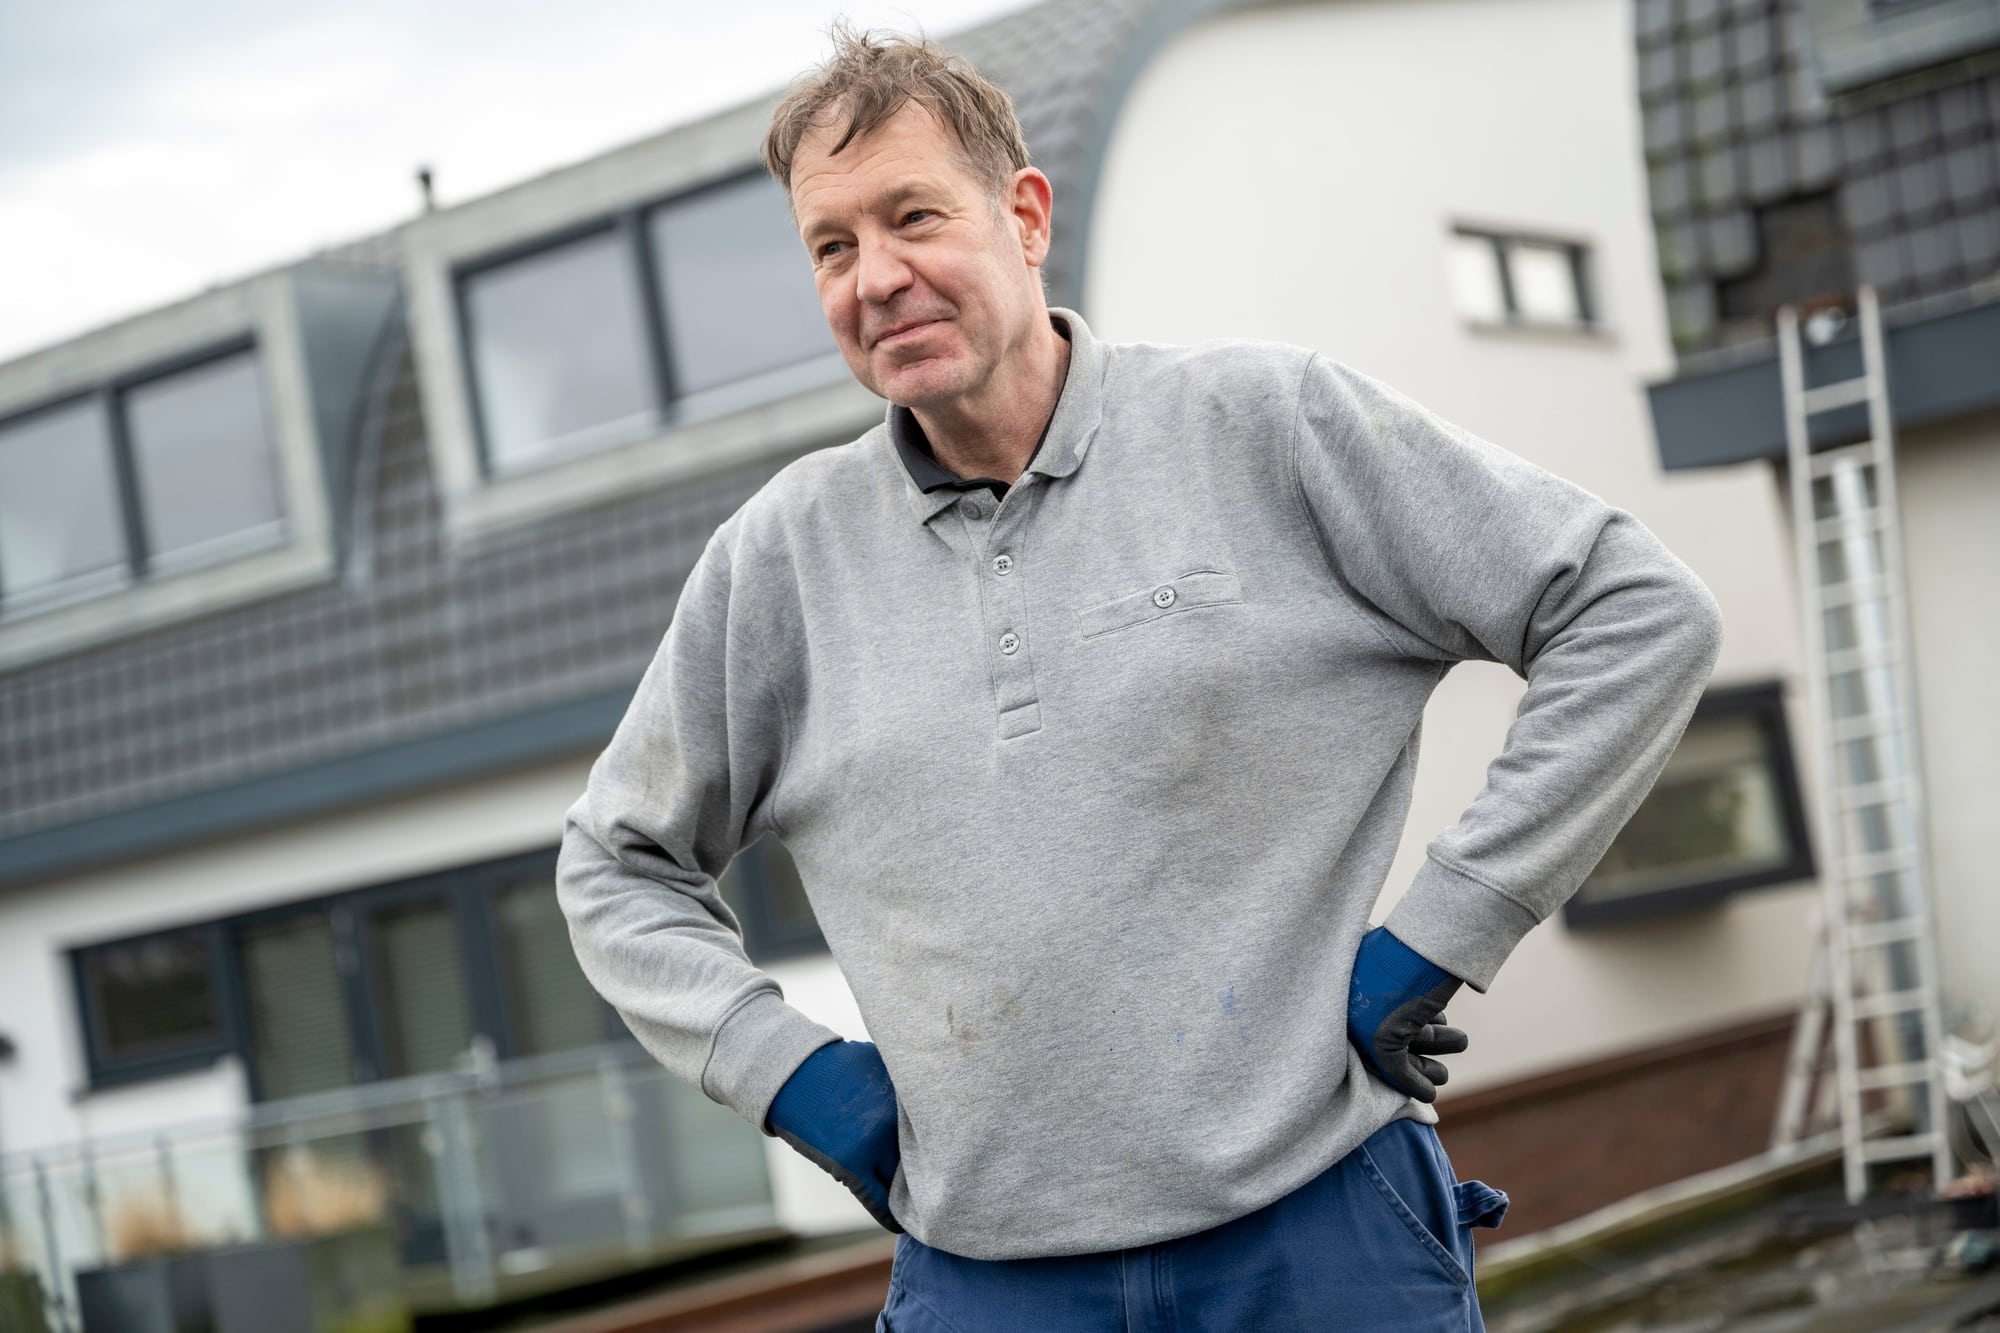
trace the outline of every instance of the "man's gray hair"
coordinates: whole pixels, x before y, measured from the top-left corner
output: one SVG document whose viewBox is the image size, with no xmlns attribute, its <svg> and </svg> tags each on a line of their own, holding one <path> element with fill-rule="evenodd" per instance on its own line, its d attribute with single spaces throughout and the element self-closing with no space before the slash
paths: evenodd
<svg viewBox="0 0 2000 1333">
<path fill-rule="evenodd" d="M 776 108 L 763 148 L 763 161 L 774 178 L 790 195 L 792 169 L 800 143 L 811 129 L 840 127 L 840 136 L 830 151 L 835 154 L 882 125 L 907 102 L 915 102 L 933 113 L 957 140 L 959 160 L 969 173 L 988 184 L 996 197 L 1004 193 L 1018 169 L 1031 165 L 1021 128 L 1010 98 L 966 61 L 941 49 L 920 34 L 917 38 L 856 30 L 843 19 L 829 29 L 835 48 L 832 56 L 804 79 Z"/>
</svg>

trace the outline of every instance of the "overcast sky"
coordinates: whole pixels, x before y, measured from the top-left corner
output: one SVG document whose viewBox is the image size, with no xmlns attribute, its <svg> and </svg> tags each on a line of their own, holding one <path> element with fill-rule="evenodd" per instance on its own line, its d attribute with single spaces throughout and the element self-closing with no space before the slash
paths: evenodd
<svg viewBox="0 0 2000 1333">
<path fill-rule="evenodd" d="M 777 87 L 825 54 L 825 25 L 843 12 L 858 23 L 948 34 L 1026 0 L 741 0 L 570 0 L 560 5 L 509 0 L 172 0 L 0 0 L 0 361 L 332 244 L 389 227 L 420 209 L 415 167 L 429 163 L 439 204 L 459 202 Z"/>
</svg>

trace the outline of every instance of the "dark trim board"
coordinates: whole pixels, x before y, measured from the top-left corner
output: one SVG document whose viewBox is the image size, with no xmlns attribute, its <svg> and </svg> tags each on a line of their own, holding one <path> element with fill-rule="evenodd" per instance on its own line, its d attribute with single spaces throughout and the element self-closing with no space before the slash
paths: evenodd
<svg viewBox="0 0 2000 1333">
<path fill-rule="evenodd" d="M 606 745 L 629 704 L 637 684 L 527 713 L 480 723 L 140 807 L 118 811 L 0 841 L 0 888 L 167 850 L 227 834 L 262 828 L 285 820 L 316 815 L 452 781 L 483 779 L 513 767 Z"/>
<path fill-rule="evenodd" d="M 1784 395 L 1778 379 L 1778 345 L 1775 338 L 1737 364 L 1645 386 L 1663 468 L 1698 468 L 1784 456 Z M 1882 335 L 1888 356 L 1888 387 L 1898 429 L 2000 406 L 2000 376 L 1993 348 L 2000 348 L 2000 299 L 1928 318 L 1897 322 L 1894 310 L 1885 311 Z M 1859 375 L 1862 368 L 1858 335 L 1851 332 L 1830 345 L 1806 353 L 1806 383 L 1815 385 Z M 1814 419 L 1814 449 L 1864 437 L 1869 418 L 1863 405 L 1858 405 Z"/>
<path fill-rule="evenodd" d="M 1691 373 L 1646 387 L 1661 464 L 1668 471 L 1784 458 L 1787 451 L 1778 353 L 1775 338 L 1746 360 L 1719 370 Z M 1897 429 L 1904 429 L 2000 406 L 2000 358 L 2000 299 L 1930 317 L 1898 322 L 1896 310 L 1884 311 L 1884 334 L 1890 396 Z M 1862 368 L 1857 334 L 1850 333 L 1829 346 L 1807 351 L 1807 383 L 1815 385 L 1857 376 Z M 1858 405 L 1816 418 L 1813 433 L 1816 449 L 1863 438 L 1866 430 L 1865 406 Z"/>
</svg>

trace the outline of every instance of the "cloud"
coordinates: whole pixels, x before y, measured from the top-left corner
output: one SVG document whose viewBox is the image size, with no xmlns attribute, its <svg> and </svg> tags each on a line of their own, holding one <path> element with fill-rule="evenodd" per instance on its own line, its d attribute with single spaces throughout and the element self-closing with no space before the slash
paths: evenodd
<svg viewBox="0 0 2000 1333">
<path fill-rule="evenodd" d="M 218 0 L 174 8 L 179 25 L 162 23 L 157 6 L 102 0 L 77 6 L 21 6 L 50 16 L 0 19 L 0 124 L 36 123 L 35 135 L 0 135 L 0 255 L 10 256 L 0 316 L 0 360 L 397 223 L 418 211 L 417 165 L 432 165 L 441 205 L 470 199 L 777 87 L 824 54 L 823 28 L 836 11 L 822 0 L 771 0 L 758 6 L 575 0 L 569 7 L 449 0 L 402 8 L 381 0 L 271 8 Z M 910 5 L 846 5 L 856 22 L 947 32 L 1018 5 L 1021 0 L 930 0 Z"/>
</svg>

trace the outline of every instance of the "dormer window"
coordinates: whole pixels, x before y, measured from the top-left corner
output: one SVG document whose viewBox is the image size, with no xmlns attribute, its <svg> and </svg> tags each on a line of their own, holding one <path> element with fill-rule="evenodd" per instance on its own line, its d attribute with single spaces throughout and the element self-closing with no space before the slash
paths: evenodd
<svg viewBox="0 0 2000 1333">
<path fill-rule="evenodd" d="M 761 172 L 677 199 L 651 212 L 648 228 L 676 395 L 692 397 L 831 353 L 835 347 L 819 306 L 803 247 L 788 215 L 783 193 Z"/>
<path fill-rule="evenodd" d="M 834 351 L 781 190 L 760 172 L 605 219 L 585 233 L 458 269 L 459 299 L 486 476 L 500 475 L 647 438 L 674 424 L 702 419 L 785 391 L 772 375 Z"/>
<path fill-rule="evenodd" d="M 138 382 L 116 382 L 96 394 L 0 424 L 0 610 L 11 616 L 46 605 L 92 595 L 161 573 L 231 556 L 282 539 L 283 513 L 256 354 L 242 349 Z"/>
<path fill-rule="evenodd" d="M 398 298 L 392 274 L 305 263 L 224 286 L 0 365 L 0 668 L 68 651 L 325 580 L 334 571 L 332 529 L 347 488 L 363 388 Z"/>
<path fill-rule="evenodd" d="M 0 607 L 23 610 L 71 595 L 118 586 L 127 578 L 127 551 L 117 483 L 102 404 L 95 398 L 38 411 L 0 423 Z"/>
<path fill-rule="evenodd" d="M 657 427 L 660 417 L 647 357 L 645 321 L 631 263 L 629 240 L 615 229 L 557 245 L 530 255 L 464 273 L 460 292 L 488 472 L 515 472 L 551 457 L 634 439 Z"/>
<path fill-rule="evenodd" d="M 781 189 L 754 162 L 770 108 L 751 105 L 464 204 L 426 214 L 404 228 L 412 344 L 448 540 L 463 551 L 567 513 L 742 465 L 765 463 L 854 438 L 881 419 L 882 402 L 853 380 L 826 326 L 807 259 Z"/>
<path fill-rule="evenodd" d="M 182 567 L 230 556 L 283 538 L 284 508 L 256 353 L 244 350 L 133 386 L 122 394 L 125 431 L 130 445 L 146 559 L 155 570 Z"/>
</svg>

